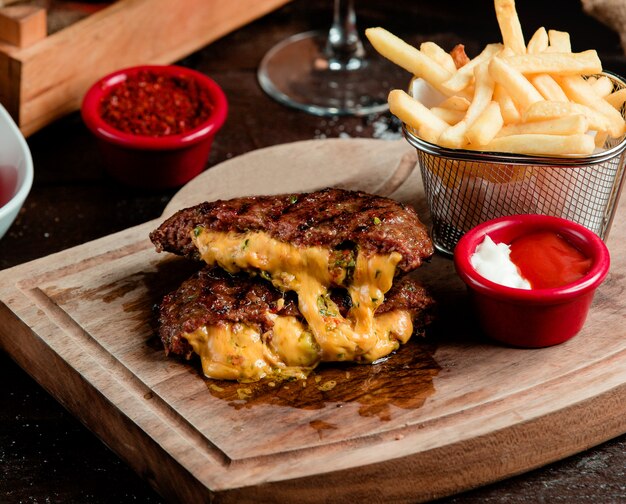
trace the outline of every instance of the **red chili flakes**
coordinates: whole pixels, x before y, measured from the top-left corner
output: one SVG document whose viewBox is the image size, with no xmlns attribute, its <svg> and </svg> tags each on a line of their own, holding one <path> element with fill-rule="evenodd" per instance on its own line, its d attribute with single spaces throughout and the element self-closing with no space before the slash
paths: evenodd
<svg viewBox="0 0 626 504">
<path fill-rule="evenodd" d="M 141 71 L 117 85 L 103 98 L 100 111 L 102 119 L 111 126 L 123 132 L 143 136 L 157 137 L 181 134 L 192 130 L 200 125 L 211 115 L 213 108 L 208 92 L 193 78 L 182 75 L 159 75 L 149 71 Z"/>
</svg>

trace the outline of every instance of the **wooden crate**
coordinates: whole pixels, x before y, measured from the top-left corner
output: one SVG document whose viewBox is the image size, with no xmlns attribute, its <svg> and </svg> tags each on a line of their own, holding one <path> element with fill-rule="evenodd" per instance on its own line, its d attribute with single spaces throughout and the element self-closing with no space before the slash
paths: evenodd
<svg viewBox="0 0 626 504">
<path fill-rule="evenodd" d="M 78 109 L 85 91 L 95 80 L 116 69 L 139 64 L 166 64 L 174 62 L 226 34 L 286 4 L 288 0 L 230 0 L 226 2 L 214 0 L 119 0 L 94 13 L 46 37 L 44 9 L 16 4 L 0 9 L 0 77 L 0 101 L 14 118 L 24 135 L 29 135 L 58 118 Z"/>
</svg>

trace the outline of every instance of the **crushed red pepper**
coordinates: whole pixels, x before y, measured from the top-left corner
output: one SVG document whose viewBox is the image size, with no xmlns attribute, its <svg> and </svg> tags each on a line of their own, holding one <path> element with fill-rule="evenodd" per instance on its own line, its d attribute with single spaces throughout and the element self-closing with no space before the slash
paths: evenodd
<svg viewBox="0 0 626 504">
<path fill-rule="evenodd" d="M 211 114 L 213 106 L 208 93 L 194 78 L 183 75 L 161 75 L 144 69 L 116 85 L 103 99 L 100 108 L 101 117 L 109 125 L 123 132 L 143 136 L 157 137 L 181 134 L 193 130 L 205 121 Z"/>
</svg>

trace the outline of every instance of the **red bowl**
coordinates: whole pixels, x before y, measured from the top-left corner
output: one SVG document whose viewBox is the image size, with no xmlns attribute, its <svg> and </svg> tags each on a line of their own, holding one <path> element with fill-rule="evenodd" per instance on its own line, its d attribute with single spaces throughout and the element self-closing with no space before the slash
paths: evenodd
<svg viewBox="0 0 626 504">
<path fill-rule="evenodd" d="M 529 215 L 515 215 L 494 219 L 481 224 L 467 232 L 459 241 L 454 250 L 454 262 L 457 273 L 466 284 L 481 328 L 490 338 L 518 347 L 532 348 L 549 346 L 561 343 L 575 336 L 583 327 L 596 289 L 604 280 L 609 270 L 610 258 L 606 245 L 595 233 L 581 225 L 562 218 L 535 214 Z M 487 234 L 497 243 L 510 243 L 518 237 L 537 231 L 557 232 L 593 261 L 587 274 L 578 280 L 561 287 L 525 290 L 503 286 L 485 278 L 474 269 L 470 262 L 470 258 Z"/>
<path fill-rule="evenodd" d="M 92 85 L 84 97 L 81 109 L 82 118 L 89 129 L 96 137 L 103 156 L 107 171 L 116 179 L 131 186 L 153 188 L 178 187 L 189 181 L 205 169 L 214 136 L 225 122 L 228 107 L 226 97 L 217 83 L 202 73 L 183 67 L 172 65 L 144 65 L 119 70 L 104 77 Z M 101 118 L 101 102 L 117 85 L 140 72 L 147 72 L 167 76 L 179 76 L 193 79 L 205 89 L 213 106 L 212 112 L 205 122 L 190 130 L 180 134 L 161 136 L 149 136 L 127 133 L 110 125 Z"/>
</svg>

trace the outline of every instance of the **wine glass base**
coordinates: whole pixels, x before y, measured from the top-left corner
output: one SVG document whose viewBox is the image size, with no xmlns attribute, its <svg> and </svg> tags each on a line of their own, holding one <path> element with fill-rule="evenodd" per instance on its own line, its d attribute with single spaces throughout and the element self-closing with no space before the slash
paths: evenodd
<svg viewBox="0 0 626 504">
<path fill-rule="evenodd" d="M 260 85 L 265 92 L 280 103 L 319 116 L 361 116 L 388 110 L 387 96 L 390 89 L 397 86 L 400 78 L 404 81 L 403 88 L 409 83 L 405 72 L 399 76 L 398 67 L 381 57 L 360 59 L 342 64 L 329 60 L 324 52 L 328 33 L 313 31 L 291 36 L 270 49 L 261 62 L 258 71 L 258 78 Z"/>
</svg>

